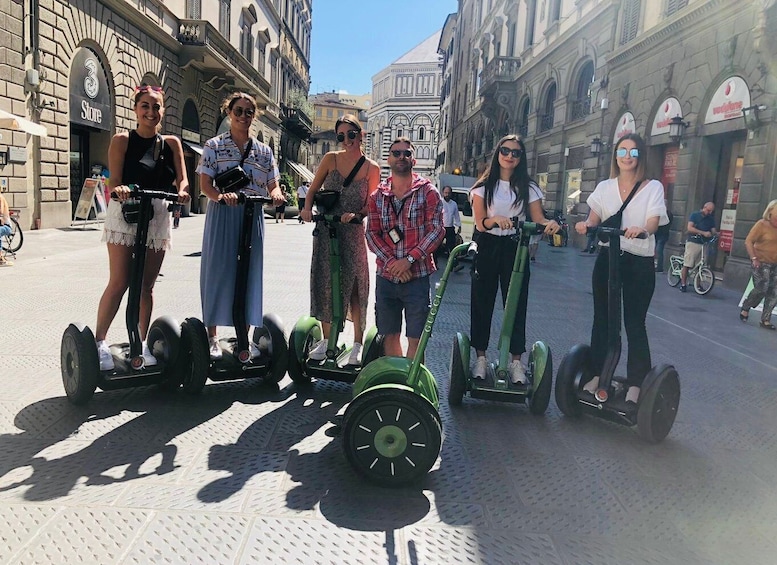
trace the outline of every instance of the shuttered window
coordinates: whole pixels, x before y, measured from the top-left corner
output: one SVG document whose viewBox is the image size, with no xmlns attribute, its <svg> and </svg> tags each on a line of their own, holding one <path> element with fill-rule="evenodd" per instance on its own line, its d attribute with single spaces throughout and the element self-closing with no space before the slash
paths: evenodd
<svg viewBox="0 0 777 565">
<path fill-rule="evenodd" d="M 671 16 L 676 12 L 687 6 L 689 0 L 666 0 L 667 4 L 665 14 L 667 16 Z"/>
<path fill-rule="evenodd" d="M 632 40 L 636 37 L 638 28 L 640 12 L 641 2 L 640 0 L 623 0 L 623 18 L 622 25 L 621 44 L 624 44 Z"/>
<path fill-rule="evenodd" d="M 201 19 L 201 0 L 186 0 L 186 19 Z"/>
</svg>

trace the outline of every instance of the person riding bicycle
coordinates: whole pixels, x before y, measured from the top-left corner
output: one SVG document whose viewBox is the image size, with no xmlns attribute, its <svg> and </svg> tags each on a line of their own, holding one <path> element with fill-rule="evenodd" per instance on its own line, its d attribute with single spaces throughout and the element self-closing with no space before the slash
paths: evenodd
<svg viewBox="0 0 777 565">
<path fill-rule="evenodd" d="M 689 270 L 693 268 L 700 260 L 703 246 L 706 242 L 706 238 L 710 238 L 716 233 L 714 215 L 715 206 L 713 202 L 706 202 L 700 211 L 696 211 L 690 215 L 687 227 L 688 237 L 685 247 L 685 251 L 681 276 L 680 292 L 687 292 L 687 277 Z"/>
<path fill-rule="evenodd" d="M 5 198 L 0 193 L 0 238 L 11 235 L 13 230 L 12 229 L 10 217 L 10 212 L 8 204 Z M 12 266 L 13 262 L 7 260 L 0 250 L 0 267 L 8 266 Z"/>
</svg>

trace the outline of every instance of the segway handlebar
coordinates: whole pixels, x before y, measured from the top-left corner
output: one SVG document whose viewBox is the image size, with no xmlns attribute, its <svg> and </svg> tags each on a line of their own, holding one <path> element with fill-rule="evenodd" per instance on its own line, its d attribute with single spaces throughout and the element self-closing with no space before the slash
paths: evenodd
<svg viewBox="0 0 777 565">
<path fill-rule="evenodd" d="M 626 232 L 627 231 L 619 228 L 608 227 L 599 225 L 597 226 L 588 226 L 586 232 L 587 234 L 596 233 L 605 235 L 610 236 L 614 235 L 621 236 L 625 235 Z M 647 239 L 648 235 L 645 231 L 636 236 L 637 239 Z"/>
<path fill-rule="evenodd" d="M 316 222 L 343 223 L 340 215 L 322 214 L 317 214 L 312 216 L 311 221 Z M 362 224 L 363 218 L 359 217 L 355 217 L 345 223 L 354 224 Z"/>
<path fill-rule="evenodd" d="M 471 241 L 466 251 L 466 256 L 470 258 L 470 259 L 474 259 L 476 256 L 478 252 L 478 245 L 475 241 Z"/>
<path fill-rule="evenodd" d="M 537 223 L 520 220 L 519 217 L 512 217 L 511 220 L 515 229 L 518 230 L 524 230 L 524 226 L 527 232 L 528 231 L 530 235 L 538 235 L 543 233 L 546 228 L 546 225 Z"/>
<path fill-rule="evenodd" d="M 146 196 L 152 199 L 162 199 L 174 202 L 178 202 L 178 194 L 156 189 L 144 189 L 137 185 L 127 185 L 131 190 L 131 197 L 135 198 L 142 196 Z M 111 191 L 110 196 L 111 200 L 118 200 L 118 196 L 115 191 Z"/>
<path fill-rule="evenodd" d="M 240 204 L 244 204 L 248 202 L 267 204 L 273 203 L 273 199 L 269 197 L 265 196 L 243 193 L 245 192 L 239 192 L 235 193 L 232 193 L 237 195 L 239 205 Z M 223 199 L 218 201 L 222 205 L 226 205 L 226 203 Z"/>
</svg>

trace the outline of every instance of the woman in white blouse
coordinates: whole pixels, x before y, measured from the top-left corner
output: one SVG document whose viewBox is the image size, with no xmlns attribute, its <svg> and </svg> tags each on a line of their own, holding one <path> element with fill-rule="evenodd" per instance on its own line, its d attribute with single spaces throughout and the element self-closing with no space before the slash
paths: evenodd
<svg viewBox="0 0 777 565">
<path fill-rule="evenodd" d="M 617 213 L 633 190 L 634 196 L 622 213 L 620 228 L 626 230 L 621 239 L 620 269 L 622 285 L 623 319 L 628 341 L 627 381 L 626 401 L 635 403 L 639 400 L 640 387 L 652 364 L 645 322 L 646 316 L 655 288 L 655 279 L 653 259 L 655 248 L 655 233 L 659 226 L 668 223 L 663 184 L 655 180 L 646 179 L 646 146 L 640 135 L 628 134 L 620 139 L 614 149 L 611 168 L 611 178 L 599 183 L 587 201 L 590 211 L 587 221 L 576 223 L 575 230 L 583 236 L 589 227 L 595 227 Z M 593 270 L 592 282 L 594 302 L 594 316 L 591 339 L 592 370 L 595 377 L 584 386 L 584 391 L 595 393 L 607 351 L 608 315 L 607 313 L 609 252 L 601 248 L 608 244 L 600 244 L 600 251 Z M 638 239 L 642 232 L 647 234 L 647 239 Z"/>
<path fill-rule="evenodd" d="M 554 234 L 560 228 L 555 221 L 545 219 L 541 202 L 542 192 L 534 180 L 530 178 L 525 157 L 525 145 L 517 135 L 507 135 L 500 140 L 492 158 L 491 164 L 476 183 L 470 194 L 474 215 L 475 227 L 480 232 L 477 237 L 478 251 L 476 262 L 477 276 L 473 278 L 471 290 L 471 343 L 477 354 L 473 377 L 480 379 L 485 378 L 487 364 L 486 353 L 490 336 L 490 328 L 497 288 L 501 287 L 503 306 L 506 301 L 507 293 L 518 243 L 513 237 L 515 231 L 512 218 L 546 224 L 545 233 Z M 513 357 L 509 367 L 512 384 L 526 385 L 528 381 L 520 357 L 525 351 L 525 332 L 529 277 L 529 263 L 527 262 L 510 343 L 510 352 Z"/>
</svg>

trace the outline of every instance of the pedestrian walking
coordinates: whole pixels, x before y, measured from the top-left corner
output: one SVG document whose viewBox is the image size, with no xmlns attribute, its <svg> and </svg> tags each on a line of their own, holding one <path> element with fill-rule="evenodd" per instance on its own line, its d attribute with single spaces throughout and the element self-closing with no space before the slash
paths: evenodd
<svg viewBox="0 0 777 565">
<path fill-rule="evenodd" d="M 771 315 L 777 303 L 777 200 L 772 200 L 767 206 L 760 220 L 754 224 L 745 240 L 745 245 L 751 261 L 753 271 L 752 275 L 754 287 L 743 303 L 740 313 L 740 320 L 744 322 L 748 321 L 750 309 L 756 306 L 764 299 L 764 304 L 761 316 L 760 327 L 771 330 L 777 329 L 775 325 L 771 323 Z"/>
<path fill-rule="evenodd" d="M 456 245 L 456 235 L 461 232 L 461 219 L 457 202 L 452 199 L 452 188 L 449 186 L 445 186 L 442 191 L 443 201 L 443 223 L 445 230 L 445 237 L 443 243 L 438 249 L 438 257 L 443 255 L 447 257 Z"/>
<path fill-rule="evenodd" d="M 280 203 L 276 204 L 275 211 L 275 220 L 277 224 L 279 222 L 284 223 L 286 202 L 285 200 Z M 285 195 L 287 191 L 287 187 L 285 184 L 281 184 L 280 187 L 281 192 Z"/>
<path fill-rule="evenodd" d="M 306 180 L 298 187 L 297 191 L 298 207 L 299 212 L 298 219 L 298 223 L 303 224 L 305 223 L 302 217 L 302 211 L 305 207 L 306 198 L 309 191 L 309 184 Z"/>
<path fill-rule="evenodd" d="M 687 276 L 689 271 L 700 261 L 702 253 L 702 249 L 705 244 L 707 239 L 711 237 L 716 233 L 714 215 L 715 206 L 713 202 L 706 202 L 700 211 L 693 212 L 690 216 L 687 226 L 688 238 L 685 246 L 685 250 L 681 275 L 680 292 L 687 292 Z"/>
</svg>

